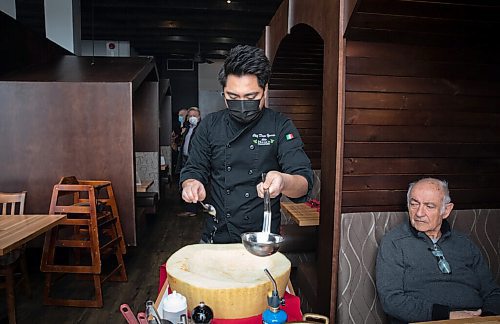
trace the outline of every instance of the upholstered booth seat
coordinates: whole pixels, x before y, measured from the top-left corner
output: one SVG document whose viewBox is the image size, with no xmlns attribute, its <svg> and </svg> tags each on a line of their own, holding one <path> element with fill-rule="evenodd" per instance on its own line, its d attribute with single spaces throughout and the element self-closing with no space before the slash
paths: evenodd
<svg viewBox="0 0 500 324">
<path fill-rule="evenodd" d="M 407 212 L 377 213 L 351 213 L 342 215 L 341 224 L 341 238 L 339 258 L 337 317 L 337 323 L 386 323 L 386 317 L 378 300 L 375 285 L 375 267 L 377 251 L 380 242 L 385 233 L 408 218 Z M 500 210 L 460 210 L 452 212 L 448 219 L 453 229 L 460 231 L 470 236 L 473 241 L 479 246 L 496 280 L 500 285 Z"/>
</svg>

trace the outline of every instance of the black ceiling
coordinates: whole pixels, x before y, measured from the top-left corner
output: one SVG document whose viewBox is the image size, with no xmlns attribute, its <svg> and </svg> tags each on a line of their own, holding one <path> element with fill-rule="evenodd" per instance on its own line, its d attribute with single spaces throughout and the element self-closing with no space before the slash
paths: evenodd
<svg viewBox="0 0 500 324">
<path fill-rule="evenodd" d="M 212 59 L 223 58 L 229 49 L 238 44 L 246 44 L 255 45 L 283 0 L 234 0 L 229 3 L 225 0 L 81 0 L 82 39 L 128 41 L 139 55 L 150 55 L 174 58 L 193 58 L 200 51 L 204 58 Z M 43 0 L 16 0 L 18 20 L 43 33 L 44 29 Z"/>
</svg>

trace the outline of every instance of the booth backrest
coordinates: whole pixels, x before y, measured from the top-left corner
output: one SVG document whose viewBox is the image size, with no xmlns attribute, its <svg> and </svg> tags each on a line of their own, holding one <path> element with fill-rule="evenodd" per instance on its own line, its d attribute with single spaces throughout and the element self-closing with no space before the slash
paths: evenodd
<svg viewBox="0 0 500 324">
<path fill-rule="evenodd" d="M 339 264 L 337 310 L 336 323 L 386 323 L 386 317 L 377 297 L 375 285 L 375 267 L 377 251 L 380 242 L 385 233 L 408 218 L 407 212 L 386 212 L 380 213 L 372 212 L 370 213 L 354 213 L 342 214 L 341 225 L 341 238 L 339 258 Z M 465 210 L 453 211 L 448 220 L 453 228 L 466 234 L 472 239 L 481 250 L 485 259 L 491 270 L 496 282 L 500 284 L 500 210 L 488 210 Z"/>
</svg>

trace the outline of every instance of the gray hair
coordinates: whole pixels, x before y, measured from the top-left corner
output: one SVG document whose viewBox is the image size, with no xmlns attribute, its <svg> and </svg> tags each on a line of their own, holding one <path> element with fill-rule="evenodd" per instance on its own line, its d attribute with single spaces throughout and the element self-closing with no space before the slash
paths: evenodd
<svg viewBox="0 0 500 324">
<path fill-rule="evenodd" d="M 410 195 L 413 188 L 415 184 L 416 184 L 423 181 L 429 181 L 437 183 L 441 188 L 444 194 L 441 209 L 441 214 L 444 213 L 447 204 L 451 203 L 451 198 L 449 192 L 448 182 L 447 181 L 429 177 L 425 178 L 423 178 L 409 184 L 409 188 L 407 192 L 407 206 L 409 209 L 410 205 Z"/>
<path fill-rule="evenodd" d="M 187 113 L 188 115 L 190 111 L 194 111 L 198 112 L 198 114 L 201 118 L 201 112 L 199 108 L 195 106 L 192 107 L 191 106 L 188 110 L 187 108 Z"/>
</svg>

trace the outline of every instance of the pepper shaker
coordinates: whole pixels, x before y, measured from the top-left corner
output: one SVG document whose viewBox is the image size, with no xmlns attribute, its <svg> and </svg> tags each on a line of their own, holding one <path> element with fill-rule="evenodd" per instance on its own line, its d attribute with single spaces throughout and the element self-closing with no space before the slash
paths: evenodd
<svg viewBox="0 0 500 324">
<path fill-rule="evenodd" d="M 191 320 L 192 318 L 193 323 L 198 324 L 210 324 L 214 317 L 212 309 L 208 306 L 202 301 L 197 307 L 195 307 L 192 313 Z"/>
</svg>

